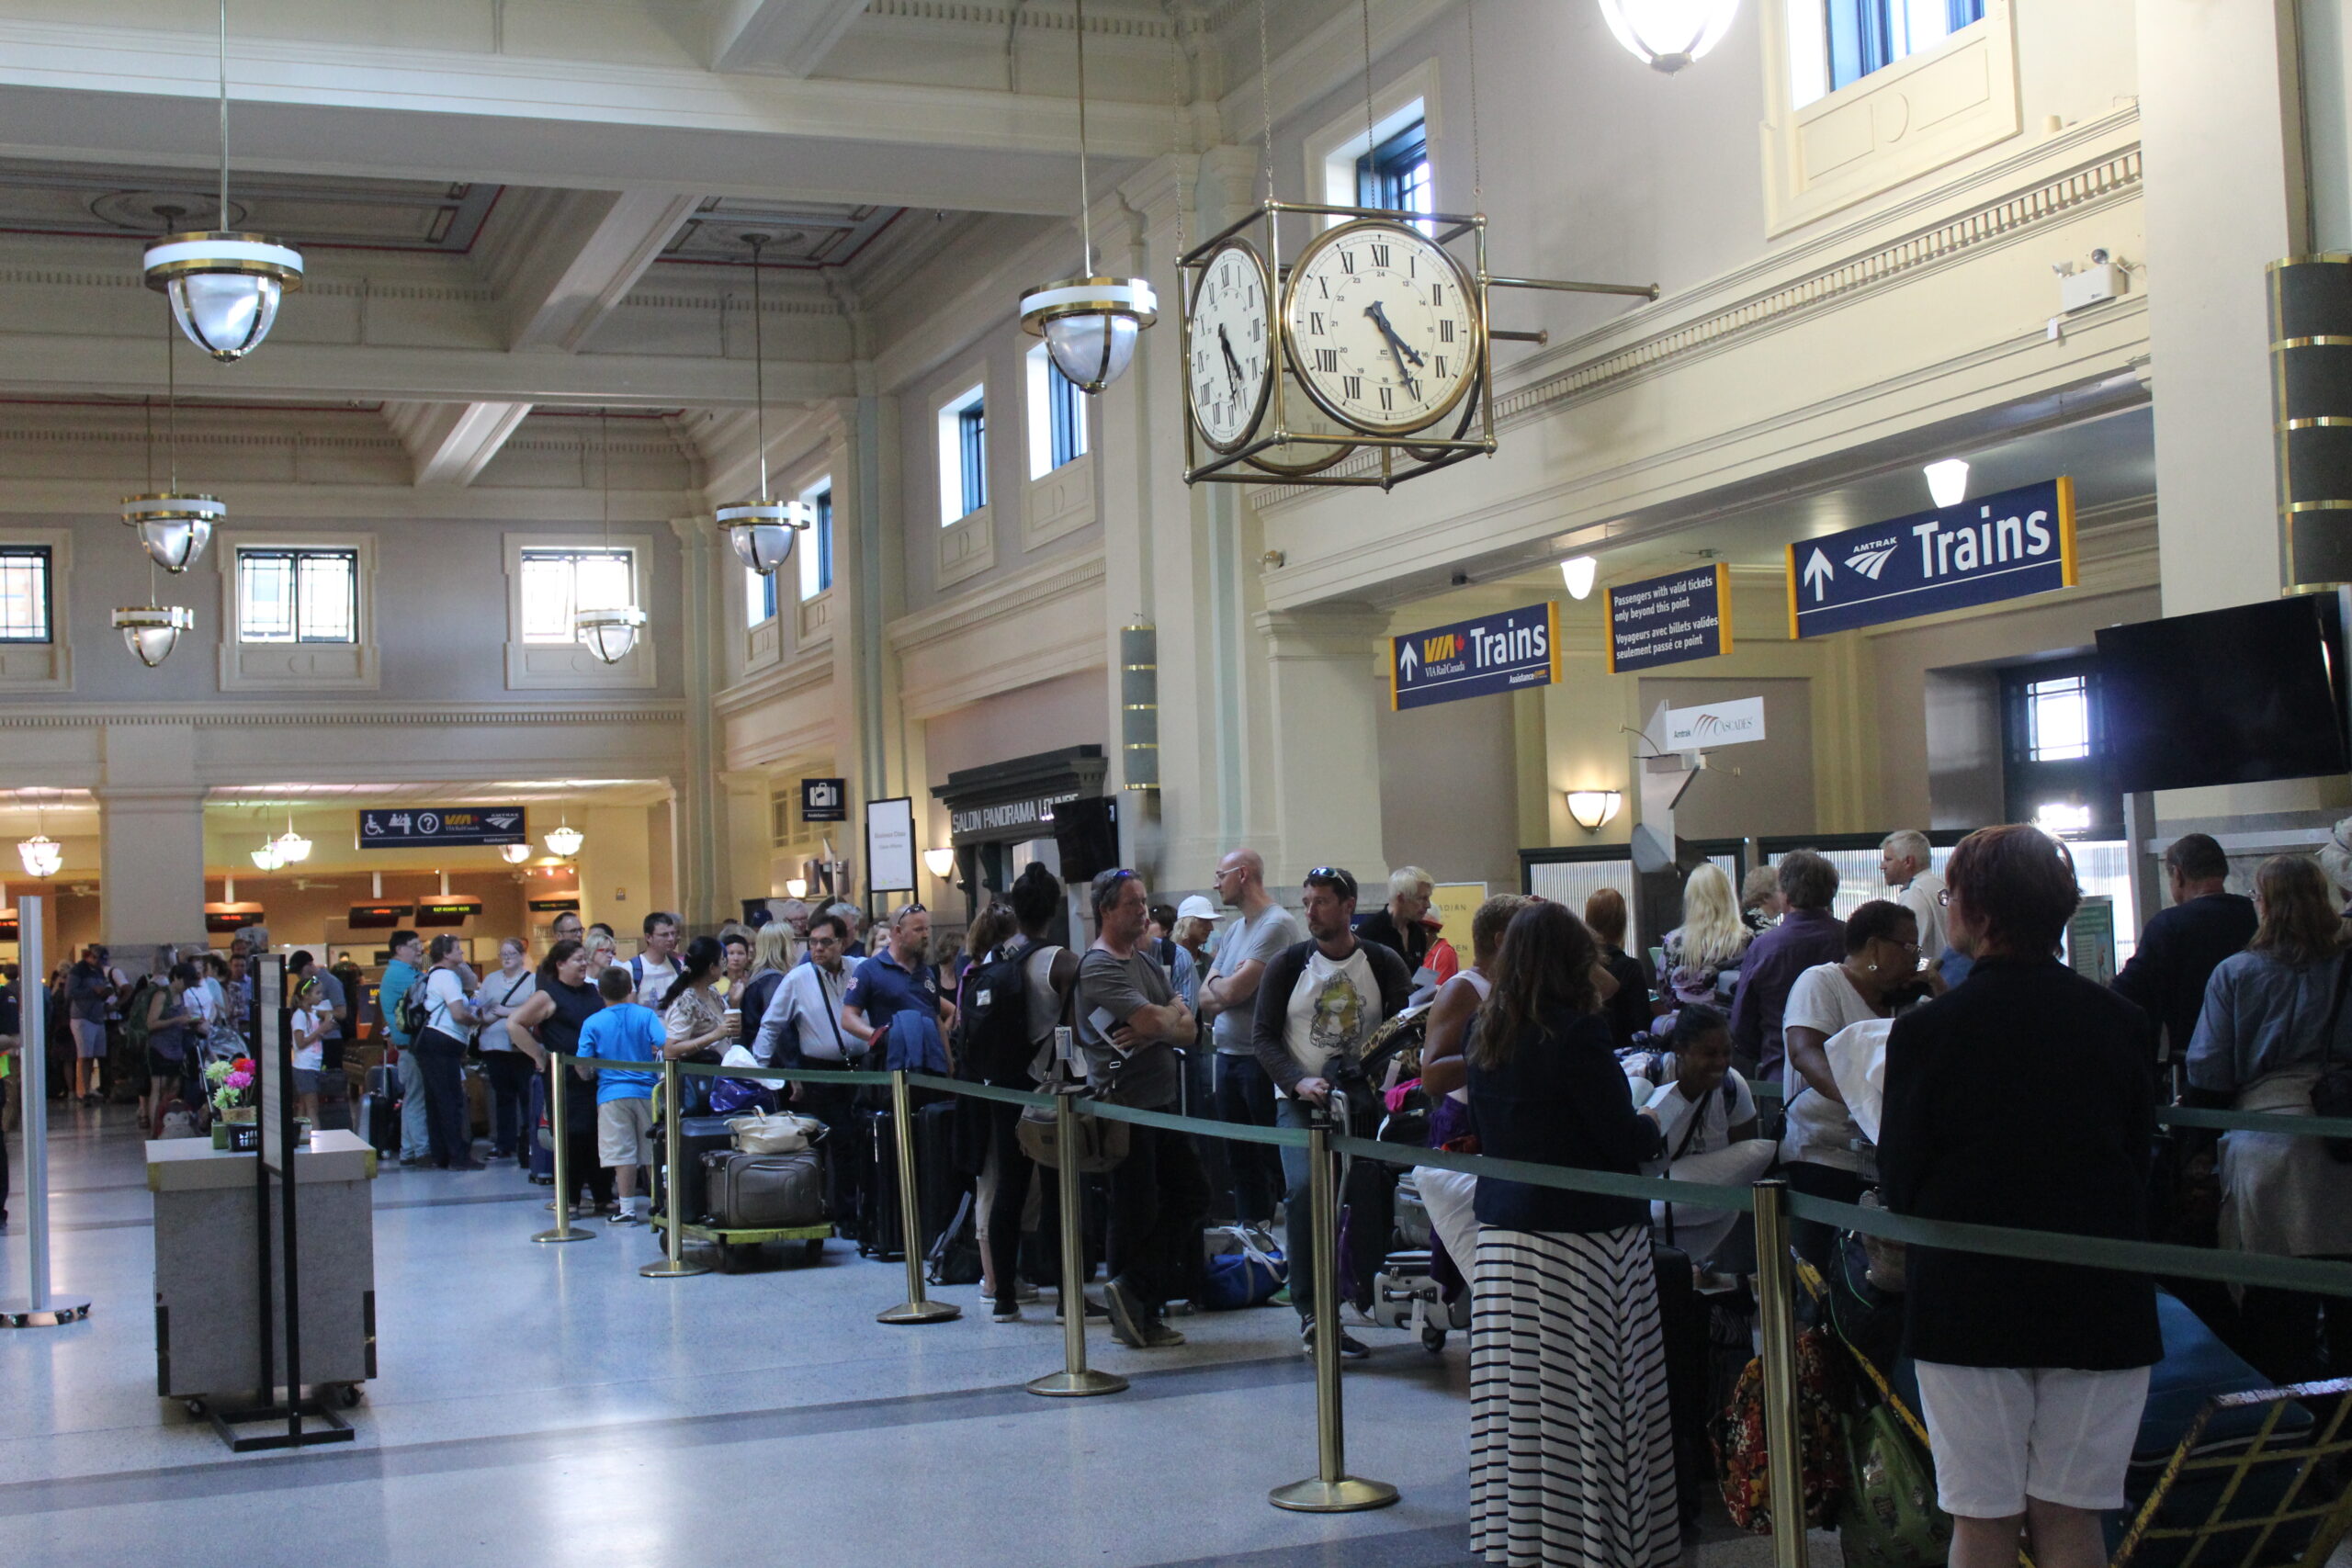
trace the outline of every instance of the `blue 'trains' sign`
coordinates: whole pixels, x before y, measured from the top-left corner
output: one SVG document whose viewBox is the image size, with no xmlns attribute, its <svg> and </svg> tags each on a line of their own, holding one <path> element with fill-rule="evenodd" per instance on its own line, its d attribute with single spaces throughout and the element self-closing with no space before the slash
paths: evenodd
<svg viewBox="0 0 2352 1568">
<path fill-rule="evenodd" d="M 1791 637 L 1796 638 L 1920 616 L 2075 586 L 2077 581 L 2072 479 L 2062 477 L 1939 509 L 1789 545 L 1786 558 Z"/>
<path fill-rule="evenodd" d="M 1560 677 L 1556 602 L 1546 602 L 1472 620 L 1419 630 L 1392 638 L 1389 669 L 1395 710 L 1557 682 Z"/>
</svg>

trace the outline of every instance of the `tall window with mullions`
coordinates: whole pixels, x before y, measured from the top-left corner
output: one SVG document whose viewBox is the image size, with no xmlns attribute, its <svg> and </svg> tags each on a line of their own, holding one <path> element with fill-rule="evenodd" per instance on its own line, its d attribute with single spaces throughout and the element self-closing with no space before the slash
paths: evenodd
<svg viewBox="0 0 2352 1568">
<path fill-rule="evenodd" d="M 253 643 L 356 643 L 357 639 L 357 553 L 352 550 L 242 548 L 237 552 L 239 641 Z"/>
<path fill-rule="evenodd" d="M 1046 371 L 1046 394 L 1051 468 L 1057 468 L 1086 454 L 1087 449 L 1085 413 L 1079 389 L 1048 356 Z"/>
<path fill-rule="evenodd" d="M 50 547 L 43 546 L 0 546 L 0 643 L 49 643 L 52 641 L 51 559 Z"/>
<path fill-rule="evenodd" d="M 2121 797 L 2110 780 L 2096 660 L 2079 658 L 2001 671 L 2004 740 L 2004 795 L 2008 821 L 2037 821 L 2054 831 L 2110 837 L 2121 830 Z"/>
<path fill-rule="evenodd" d="M 1359 205 L 1397 210 L 1425 213 L 1434 212 L 1433 181 L 1425 119 L 1418 119 L 1359 158 L 1357 164 L 1357 197 Z"/>
<path fill-rule="evenodd" d="M 977 400 L 957 412 L 957 434 L 960 465 L 963 514 L 967 515 L 988 504 L 986 401 Z"/>
<path fill-rule="evenodd" d="M 1830 89 L 1835 90 L 1934 45 L 1955 31 L 1983 18 L 1985 0 L 1814 0 L 1826 7 Z"/>
</svg>

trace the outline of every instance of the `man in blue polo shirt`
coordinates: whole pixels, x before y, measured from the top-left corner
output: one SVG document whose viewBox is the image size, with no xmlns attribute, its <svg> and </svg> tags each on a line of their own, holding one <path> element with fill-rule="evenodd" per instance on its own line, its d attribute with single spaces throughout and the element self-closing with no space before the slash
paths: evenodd
<svg viewBox="0 0 2352 1568">
<path fill-rule="evenodd" d="M 637 1190 L 639 1168 L 651 1166 L 652 1089 L 656 1077 L 652 1071 L 607 1069 L 594 1074 L 597 1083 L 597 1135 L 600 1164 L 615 1171 L 617 1208 L 610 1222 L 618 1224 L 643 1224 Z M 582 1024 L 576 1051 L 579 1057 L 620 1061 L 654 1062 L 662 1059 L 667 1035 L 661 1014 L 633 1000 L 634 983 L 628 966 L 615 964 L 599 976 L 598 989 L 605 1006 Z"/>
<path fill-rule="evenodd" d="M 944 1074 L 948 1067 L 944 1043 L 953 1027 L 954 1007 L 942 998 L 928 959 L 930 917 L 921 904 L 910 904 L 894 912 L 888 926 L 888 942 L 858 966 L 843 994 L 841 1021 L 844 1030 L 860 1042 L 869 1043 L 885 1027 L 893 1030 L 888 1051 L 889 1066 Z"/>
</svg>

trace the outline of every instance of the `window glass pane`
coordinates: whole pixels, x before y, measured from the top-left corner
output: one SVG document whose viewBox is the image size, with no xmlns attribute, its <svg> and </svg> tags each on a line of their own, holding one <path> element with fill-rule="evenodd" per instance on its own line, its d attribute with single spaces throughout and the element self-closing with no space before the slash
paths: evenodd
<svg viewBox="0 0 2352 1568">
<path fill-rule="evenodd" d="M 2026 694 L 2029 761 L 2047 761 L 2086 759 L 2091 754 L 2091 726 L 2086 677 L 2077 676 L 2030 683 Z"/>
<path fill-rule="evenodd" d="M 52 640 L 50 626 L 50 550 L 45 547 L 17 547 L 0 550 L 0 641 L 43 643 Z"/>
<path fill-rule="evenodd" d="M 797 543 L 800 600 L 806 602 L 829 590 L 832 582 L 832 491 L 828 484 L 805 496 L 816 513 L 814 523 Z"/>
<path fill-rule="evenodd" d="M 279 552 L 240 551 L 239 556 L 240 591 L 240 640 L 249 642 L 273 643 L 295 641 L 294 592 L 294 558 L 289 554 Z"/>
<path fill-rule="evenodd" d="M 302 552 L 296 558 L 297 640 L 308 642 L 356 642 L 356 553 Z"/>
<path fill-rule="evenodd" d="M 1984 17 L 1984 0 L 1824 0 L 1829 85 L 1839 88 L 1910 55 L 1932 48 L 1953 32 Z"/>
<path fill-rule="evenodd" d="M 632 552 L 617 548 L 569 550 L 528 549 L 522 552 L 520 585 L 523 640 L 529 642 L 569 642 L 576 639 L 574 611 L 583 608 L 616 608 L 635 603 Z"/>
<path fill-rule="evenodd" d="M 958 411 L 958 425 L 962 511 L 966 516 L 988 504 L 986 461 L 986 414 L 984 402 L 975 402 Z"/>
<path fill-rule="evenodd" d="M 774 616 L 776 608 L 775 579 L 773 574 L 763 575 L 748 569 L 744 570 L 746 594 L 747 623 L 755 626 Z"/>
</svg>

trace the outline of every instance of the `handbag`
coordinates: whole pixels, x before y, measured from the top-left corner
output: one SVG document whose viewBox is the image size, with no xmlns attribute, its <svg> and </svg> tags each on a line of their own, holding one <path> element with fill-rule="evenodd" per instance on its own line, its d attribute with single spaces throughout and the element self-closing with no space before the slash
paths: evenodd
<svg viewBox="0 0 2352 1568">
<path fill-rule="evenodd" d="M 1080 1113 L 1072 1116 L 1075 1132 L 1073 1155 L 1077 1170 L 1082 1174 L 1101 1174 L 1122 1163 L 1129 1151 L 1129 1123 Z M 1023 1154 L 1042 1168 L 1059 1170 L 1063 1156 L 1059 1121 L 1056 1108 L 1024 1106 L 1015 1127 L 1016 1141 Z"/>
<path fill-rule="evenodd" d="M 2325 1043 L 2321 1071 L 2310 1092 L 2314 1114 L 2324 1117 L 2352 1118 L 2352 1059 L 2339 1056 L 2336 1050 L 2338 1040 L 2337 1028 L 2346 1000 L 2347 971 L 2352 971 L 2352 951 L 2338 958 L 2331 1004 L 2324 1037 Z M 2352 1164 L 2352 1138 L 2329 1137 L 2323 1140 L 2326 1152 L 2338 1164 Z"/>
<path fill-rule="evenodd" d="M 726 1122 L 737 1151 L 752 1154 L 778 1155 L 798 1153 L 821 1139 L 827 1130 L 822 1122 L 786 1112 L 775 1112 L 736 1117 Z"/>
</svg>

